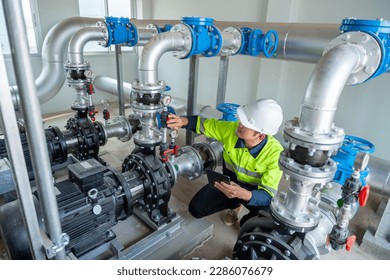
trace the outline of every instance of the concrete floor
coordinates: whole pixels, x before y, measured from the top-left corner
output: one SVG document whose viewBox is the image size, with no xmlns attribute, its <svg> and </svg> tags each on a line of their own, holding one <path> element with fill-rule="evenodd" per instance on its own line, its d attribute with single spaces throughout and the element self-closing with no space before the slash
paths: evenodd
<svg viewBox="0 0 390 280">
<path fill-rule="evenodd" d="M 337 259 L 362 260 L 381 259 L 361 246 L 363 236 L 367 229 L 375 230 L 380 218 L 376 211 L 378 206 L 382 200 L 381 196 L 375 193 L 371 193 L 366 207 L 360 209 L 351 222 L 350 227 L 351 233 L 357 235 L 357 241 L 350 252 L 343 251 L 335 251 L 329 254 L 321 256 L 321 259 L 328 260 Z M 212 236 L 183 258 L 190 259 L 197 258 L 214 260 L 218 260 L 232 257 L 233 248 L 237 240 L 237 237 L 240 229 L 238 224 L 228 227 L 222 221 L 223 212 L 204 218 L 213 225 L 213 231 Z M 172 190 L 172 196 L 170 202 L 170 207 L 179 214 L 188 215 L 187 206 L 194 194 L 208 182 L 205 175 L 194 181 L 189 181 L 183 178 L 179 178 L 177 183 Z M 111 165 L 115 167 L 119 167 L 127 155 L 130 154 L 134 147 L 132 140 L 124 143 L 116 139 L 110 139 L 108 143 L 101 148 L 101 156 Z M 45 127 L 56 125 L 63 131 L 67 119 L 73 116 L 73 112 L 64 112 L 63 114 L 55 116 L 47 116 L 45 119 Z M 179 131 L 178 145 L 184 145 L 185 130 Z M 0 259 L 6 259 L 3 246 L 0 241 Z M 279 190 L 286 191 L 287 183 L 282 179 Z M 117 114 L 116 104 L 112 104 L 111 109 L 111 117 Z M 195 141 L 201 141 L 205 139 L 202 137 L 197 137 Z M 246 213 L 246 208 L 241 212 L 241 216 Z M 102 121 L 100 113 L 96 119 Z M 148 231 L 146 226 L 144 231 Z"/>
</svg>

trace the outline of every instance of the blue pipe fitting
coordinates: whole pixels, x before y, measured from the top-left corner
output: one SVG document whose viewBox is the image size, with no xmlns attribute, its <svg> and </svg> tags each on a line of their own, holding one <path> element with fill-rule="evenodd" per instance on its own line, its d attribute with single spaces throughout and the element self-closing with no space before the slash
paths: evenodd
<svg viewBox="0 0 390 280">
<path fill-rule="evenodd" d="M 242 27 L 241 30 L 242 35 L 243 39 L 242 40 L 242 44 L 241 48 L 239 52 L 240 54 L 247 55 L 249 54 L 248 50 L 249 46 L 250 35 L 252 31 L 252 29 L 248 27 Z"/>
<path fill-rule="evenodd" d="M 109 38 L 108 38 L 106 46 L 107 48 L 111 45 L 117 45 L 126 43 L 128 47 L 135 46 L 138 42 L 138 33 L 137 29 L 134 24 L 131 23 L 129 18 L 121 17 L 120 18 L 116 17 L 105 17 L 105 21 L 108 31 Z"/>
<path fill-rule="evenodd" d="M 240 51 L 240 54 L 255 56 L 258 56 L 262 51 L 265 57 L 269 58 L 275 55 L 277 50 L 278 44 L 278 33 L 274 30 L 270 30 L 265 34 L 263 34 L 262 30 L 258 29 L 253 29 L 246 27 L 241 28 L 243 36 L 243 45 Z"/>
<path fill-rule="evenodd" d="M 182 17 L 182 23 L 186 25 L 190 29 L 193 40 L 192 48 L 185 58 L 189 58 L 193 55 L 201 54 L 206 57 L 211 57 L 217 55 L 220 51 L 222 47 L 223 43 L 222 35 L 219 29 L 213 25 L 214 20 L 211 18 L 189 17 Z"/>
<path fill-rule="evenodd" d="M 380 46 L 382 54 L 381 60 L 380 64 L 377 69 L 370 78 L 370 79 L 380 75 L 390 70 L 390 22 L 383 20 L 373 20 L 353 19 L 347 18 L 342 21 L 342 25 L 340 26 L 340 30 L 344 32 L 356 31 L 360 32 L 364 32 L 370 35 L 377 41 Z"/>
<path fill-rule="evenodd" d="M 220 103 L 222 104 L 218 104 L 216 108 L 221 112 L 223 113 L 221 120 L 228 121 L 233 121 L 233 122 L 237 121 L 237 109 L 239 106 L 238 104 L 230 103 Z"/>
<path fill-rule="evenodd" d="M 169 32 L 171 30 L 172 26 L 173 25 L 167 24 L 166 24 L 162 27 L 158 27 L 158 32 L 160 33 L 165 32 Z"/>
<path fill-rule="evenodd" d="M 336 182 L 342 185 L 344 185 L 345 180 L 350 177 L 353 172 L 353 168 L 356 157 L 359 152 L 364 152 L 370 154 L 375 151 L 375 145 L 368 141 L 364 139 L 353 136 L 347 135 L 346 134 L 343 144 L 338 151 L 338 153 L 331 158 L 337 163 L 337 170 L 333 179 Z M 368 168 L 360 171 L 360 179 L 364 187 L 366 184 L 365 178 L 369 175 L 369 169 Z"/>
</svg>

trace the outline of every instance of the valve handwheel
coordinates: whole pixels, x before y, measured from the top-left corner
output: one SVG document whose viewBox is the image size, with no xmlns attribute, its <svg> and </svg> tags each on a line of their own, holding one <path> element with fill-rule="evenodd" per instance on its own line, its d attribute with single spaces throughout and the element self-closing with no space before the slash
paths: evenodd
<svg viewBox="0 0 390 280">
<path fill-rule="evenodd" d="M 364 139 L 358 137 L 347 135 L 346 134 L 342 147 L 340 148 L 346 152 L 351 151 L 356 152 L 360 152 L 373 153 L 375 150 L 375 145 L 368 141 Z"/>
<path fill-rule="evenodd" d="M 269 30 L 265 35 L 263 39 L 263 52 L 266 57 L 269 58 L 273 56 L 277 50 L 278 44 L 278 33 L 274 30 Z"/>
<path fill-rule="evenodd" d="M 217 105 L 217 110 L 218 110 L 223 113 L 232 113 L 236 112 L 237 108 L 239 105 L 238 104 L 230 103 L 222 103 Z"/>
</svg>

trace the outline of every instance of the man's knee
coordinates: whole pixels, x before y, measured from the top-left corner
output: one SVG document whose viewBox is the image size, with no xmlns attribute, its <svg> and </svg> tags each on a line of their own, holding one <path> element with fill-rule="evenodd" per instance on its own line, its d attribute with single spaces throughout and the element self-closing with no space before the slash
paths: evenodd
<svg viewBox="0 0 390 280">
<path fill-rule="evenodd" d="M 191 215 L 194 217 L 198 219 L 202 218 L 206 215 L 199 210 L 199 208 L 194 206 L 194 204 L 190 202 L 188 209 Z"/>
</svg>

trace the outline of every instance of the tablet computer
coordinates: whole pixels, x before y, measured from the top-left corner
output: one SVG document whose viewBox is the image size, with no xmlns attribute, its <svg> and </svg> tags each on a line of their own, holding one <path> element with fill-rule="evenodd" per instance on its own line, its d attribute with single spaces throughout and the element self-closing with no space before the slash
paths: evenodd
<svg viewBox="0 0 390 280">
<path fill-rule="evenodd" d="M 228 184 L 230 184 L 230 177 L 226 175 L 220 173 L 212 170 L 207 170 L 206 172 L 208 179 L 209 185 L 213 187 L 214 187 L 215 182 L 224 182 Z"/>
</svg>

